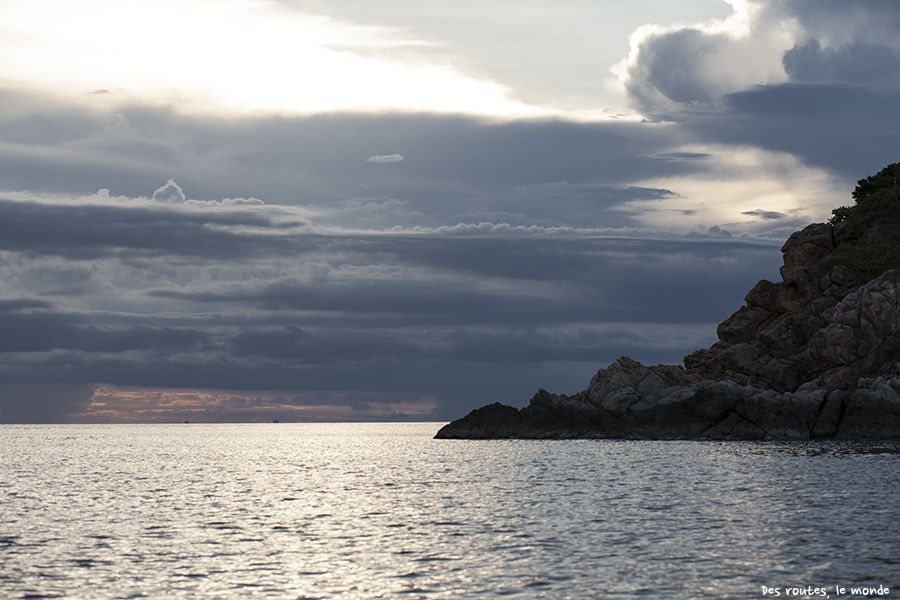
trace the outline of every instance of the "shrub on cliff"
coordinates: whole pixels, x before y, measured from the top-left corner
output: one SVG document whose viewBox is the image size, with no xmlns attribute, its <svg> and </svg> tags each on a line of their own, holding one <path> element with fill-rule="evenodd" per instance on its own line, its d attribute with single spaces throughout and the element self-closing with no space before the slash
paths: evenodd
<svg viewBox="0 0 900 600">
<path fill-rule="evenodd" d="M 842 264 L 852 268 L 864 281 L 875 277 L 890 269 L 900 268 L 900 163 L 892 163 L 876 174 L 860 180 L 852 194 L 856 202 L 854 207 L 845 206 L 834 209 L 829 222 L 834 225 L 838 244 L 836 252 L 829 258 L 830 262 Z"/>
</svg>

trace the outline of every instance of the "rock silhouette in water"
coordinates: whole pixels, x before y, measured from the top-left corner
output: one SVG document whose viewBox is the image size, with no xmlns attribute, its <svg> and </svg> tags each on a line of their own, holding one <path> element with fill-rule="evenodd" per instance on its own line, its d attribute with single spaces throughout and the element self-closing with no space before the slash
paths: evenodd
<svg viewBox="0 0 900 600">
<path fill-rule="evenodd" d="M 791 235 L 782 248 L 784 265 L 780 270 L 781 282 L 760 281 L 746 294 L 745 305 L 717 327 L 718 343 L 686 356 L 682 366 L 646 366 L 625 357 L 596 373 L 585 390 L 569 397 L 540 390 L 522 410 L 495 402 L 443 427 L 435 437 L 477 439 L 510 438 L 743 439 L 805 440 L 826 437 L 846 440 L 900 439 L 900 162 L 860 181 L 853 195 L 857 205 L 835 209 L 829 223 L 813 224 Z"/>
</svg>

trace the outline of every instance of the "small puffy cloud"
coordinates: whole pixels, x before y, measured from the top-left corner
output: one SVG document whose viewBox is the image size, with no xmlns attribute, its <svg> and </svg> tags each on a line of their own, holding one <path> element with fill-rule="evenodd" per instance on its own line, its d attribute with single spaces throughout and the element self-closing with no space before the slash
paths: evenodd
<svg viewBox="0 0 900 600">
<path fill-rule="evenodd" d="M 222 200 L 221 204 L 225 206 L 264 206 L 265 204 L 263 201 L 254 197 L 248 198 L 227 198 Z"/>
<path fill-rule="evenodd" d="M 152 198 L 153 202 L 169 203 L 182 204 L 186 201 L 186 197 L 182 189 L 173 179 L 169 179 L 165 186 L 158 189 L 153 193 Z"/>
<path fill-rule="evenodd" d="M 370 156 L 365 160 L 368 162 L 383 164 L 388 163 L 400 162 L 404 160 L 403 156 L 399 154 L 391 154 L 389 155 L 376 155 Z"/>
</svg>

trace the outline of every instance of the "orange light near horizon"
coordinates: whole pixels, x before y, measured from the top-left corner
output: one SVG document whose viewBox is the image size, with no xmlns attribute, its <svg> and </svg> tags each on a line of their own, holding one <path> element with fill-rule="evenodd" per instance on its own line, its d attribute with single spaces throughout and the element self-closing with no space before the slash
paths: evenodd
<svg viewBox="0 0 900 600">
<path fill-rule="evenodd" d="M 392 415 L 409 419 L 425 419 L 436 411 L 439 403 L 432 396 L 376 394 L 342 391 L 327 392 L 315 391 L 253 391 L 159 388 L 145 388 L 104 384 L 97 384 L 90 404 L 84 412 L 75 416 L 77 422 L 137 423 L 176 422 L 187 420 L 218 422 L 264 422 L 274 420 L 347 422 L 383 419 Z"/>
</svg>

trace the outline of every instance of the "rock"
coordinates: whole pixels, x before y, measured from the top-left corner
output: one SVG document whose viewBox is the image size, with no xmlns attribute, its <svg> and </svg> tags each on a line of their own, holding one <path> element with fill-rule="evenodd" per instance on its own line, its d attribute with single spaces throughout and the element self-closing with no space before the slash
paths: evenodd
<svg viewBox="0 0 900 600">
<path fill-rule="evenodd" d="M 781 249 L 785 267 L 811 267 L 820 263 L 822 259 L 832 252 L 836 245 L 832 226 L 824 223 L 810 224 L 800 232 L 796 232 L 790 236 Z"/>
<path fill-rule="evenodd" d="M 761 280 L 745 295 L 745 302 L 748 308 L 761 308 L 770 313 L 774 311 L 778 301 L 779 290 L 777 285 L 767 280 Z"/>
<path fill-rule="evenodd" d="M 720 324 L 717 328 L 717 336 L 722 340 L 729 343 L 737 343 L 749 339 L 752 333 L 759 329 L 761 325 L 771 318 L 772 314 L 770 311 L 758 306 L 750 307 L 744 306 Z"/>
<path fill-rule="evenodd" d="M 821 408 L 811 433 L 811 438 L 828 438 L 836 435 L 841 419 L 843 404 L 843 395 L 839 390 L 835 390 L 826 395 L 826 401 Z"/>
<path fill-rule="evenodd" d="M 830 224 L 813 224 L 791 235 L 782 248 L 784 259 L 780 282 L 759 281 L 745 296 L 745 304 L 717 327 L 718 343 L 684 357 L 684 367 L 667 365 L 647 366 L 624 356 L 605 369 L 598 370 L 585 390 L 571 397 L 539 390 L 523 410 L 495 403 L 476 410 L 439 430 L 437 438 L 567 438 L 804 440 L 826 438 L 849 440 L 900 439 L 900 270 L 889 271 L 861 285 L 854 270 L 829 258 L 846 242 Z"/>
<path fill-rule="evenodd" d="M 834 297 L 843 297 L 855 286 L 859 283 L 858 279 L 851 269 L 847 266 L 838 264 L 830 268 L 823 276 L 819 283 L 819 288 L 825 296 Z"/>
<path fill-rule="evenodd" d="M 848 399 L 845 413 L 836 433 L 836 438 L 845 440 L 897 438 L 897 424 L 900 419 L 900 397 L 897 392 L 900 388 L 900 379 L 893 379 L 888 382 L 879 376 L 878 378 L 861 380 L 858 388 Z"/>
<path fill-rule="evenodd" d="M 552 405 L 558 398 L 557 394 L 552 394 L 541 388 L 538 391 L 531 400 L 530 405 L 536 407 L 542 407 Z"/>
<path fill-rule="evenodd" d="M 441 429 L 445 433 L 440 437 L 447 438 L 472 439 L 488 439 L 508 437 L 512 436 L 518 424 L 520 411 L 514 407 L 498 403 L 494 403 L 472 411 L 463 419 L 459 420 L 454 428 L 447 430 L 447 428 Z"/>
</svg>

